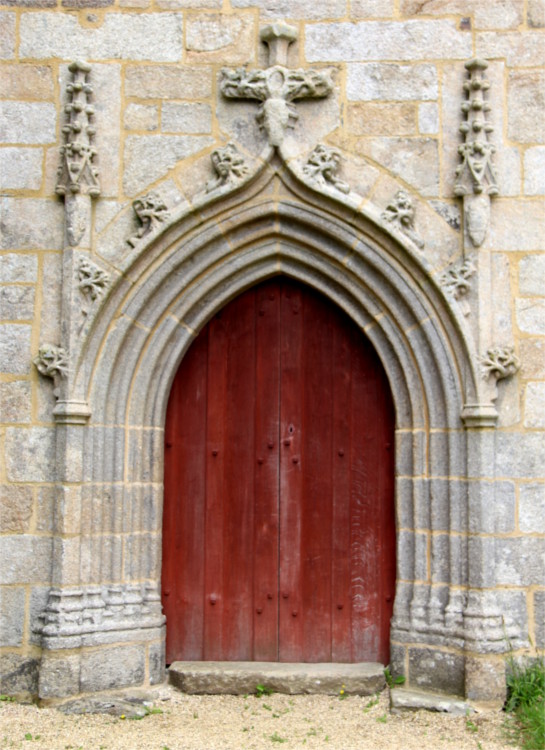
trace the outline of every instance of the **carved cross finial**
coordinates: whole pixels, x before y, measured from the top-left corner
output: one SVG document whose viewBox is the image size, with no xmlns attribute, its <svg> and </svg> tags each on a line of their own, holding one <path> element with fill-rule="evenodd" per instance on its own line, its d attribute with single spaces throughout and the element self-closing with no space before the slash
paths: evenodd
<svg viewBox="0 0 545 750">
<path fill-rule="evenodd" d="M 278 65 L 287 67 L 288 63 L 288 51 L 289 45 L 297 39 L 298 33 L 296 28 L 284 23 L 277 23 L 266 26 L 260 31 L 260 39 L 269 47 L 269 68 Z"/>
<path fill-rule="evenodd" d="M 282 144 L 287 128 L 293 126 L 298 117 L 295 107 L 292 103 L 296 100 L 307 98 L 324 98 L 333 90 L 329 70 L 297 69 L 286 68 L 288 46 L 297 38 L 297 30 L 285 24 L 274 24 L 264 28 L 261 33 L 261 38 L 269 47 L 269 67 L 264 70 L 260 69 L 248 71 L 244 68 L 234 69 L 223 69 L 220 89 L 225 98 L 253 99 L 261 102 L 256 117 L 257 121 L 267 134 L 270 145 L 277 147 Z"/>
</svg>

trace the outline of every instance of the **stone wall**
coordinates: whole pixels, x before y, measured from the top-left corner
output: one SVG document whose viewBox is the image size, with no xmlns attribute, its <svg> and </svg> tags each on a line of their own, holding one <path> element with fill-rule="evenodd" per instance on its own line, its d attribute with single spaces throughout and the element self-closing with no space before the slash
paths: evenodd
<svg viewBox="0 0 545 750">
<path fill-rule="evenodd" d="M 94 415 L 79 417 L 83 427 L 60 427 L 59 402 L 86 401 L 94 390 L 90 379 L 79 394 L 74 359 L 65 386 L 42 376 L 32 362 L 43 344 L 68 346 L 71 355 L 92 349 L 96 315 L 109 290 L 122 290 L 141 258 L 148 228 L 135 214 L 132 203 L 154 191 L 170 216 L 154 223 L 152 234 L 202 208 L 206 186 L 216 178 L 210 159 L 215 149 L 234 141 L 253 174 L 268 144 L 255 119 L 258 102 L 221 96 L 221 68 L 267 68 L 269 51 L 258 35 L 265 25 L 282 18 L 299 32 L 287 52 L 288 67 L 330 71 L 334 89 L 326 99 L 296 101 L 297 115 L 282 144 L 283 164 L 305 164 L 318 141 L 338 150 L 338 183 L 325 179 L 326 194 L 346 184 L 350 192 L 344 204 L 393 234 L 437 284 L 466 257 L 476 265 L 466 288 L 452 283 L 447 290 L 455 326 L 463 330 L 476 372 L 489 349 L 513 346 L 522 366 L 513 378 L 490 369 L 487 399 L 499 415 L 488 447 L 480 442 L 478 461 L 470 446 L 468 464 L 452 459 L 447 475 L 398 469 L 398 580 L 428 585 L 444 583 L 494 592 L 498 612 L 508 614 L 514 648 L 545 647 L 545 16 L 544 0 L 295 0 L 274 3 L 243 0 L 9 0 L 0 9 L 0 184 L 2 191 L 0 250 L 0 541 L 3 563 L 0 570 L 1 693 L 37 695 L 44 634 L 36 631 L 53 587 L 124 582 L 93 568 L 93 559 L 119 556 L 126 580 L 137 586 L 158 578 L 159 552 L 147 571 L 136 561 L 144 530 L 160 550 L 160 454 L 148 501 L 140 499 L 141 526 L 131 538 L 121 517 L 132 507 L 128 496 L 118 502 L 115 519 L 97 543 L 93 520 L 102 481 L 130 482 L 130 474 L 108 475 L 82 469 L 64 446 L 94 424 Z M 465 62 L 473 58 L 486 59 L 488 121 L 499 194 L 490 196 L 490 217 L 484 238 L 476 247 L 462 213 L 472 197 L 456 194 L 456 171 L 461 163 Z M 74 59 L 89 62 L 100 196 L 72 203 L 56 193 L 71 75 L 68 66 Z M 486 699 L 486 687 L 472 687 L 471 668 L 480 649 L 428 635 L 423 643 L 401 638 L 392 645 L 396 665 L 415 685 L 453 690 Z M 41 697 L 58 697 L 65 683 L 72 694 L 111 686 L 96 677 L 111 660 L 109 641 L 64 644 L 65 654 L 42 681 Z M 160 624 L 149 621 L 146 634 L 124 635 L 126 657 L 111 677 L 115 686 L 161 679 Z M 109 278 L 94 297 L 62 284 L 80 253 Z M 83 216 L 83 239 L 71 240 L 64 218 L 70 204 Z M 415 215 L 402 225 L 394 198 L 400 189 L 408 196 Z M 117 317 L 103 314 L 103 340 L 119 331 Z M 461 482 L 460 499 L 456 502 L 441 489 L 444 480 Z M 455 428 L 432 426 L 427 433 L 430 446 Z M 472 480 L 479 480 L 479 514 L 472 503 Z M 139 446 L 121 447 L 127 467 L 142 441 Z M 124 589 L 119 593 L 121 606 L 129 607 L 131 592 Z M 444 685 L 429 674 L 453 672 Z M 464 688 L 464 648 L 477 655 L 466 659 Z M 479 574 L 492 568 L 492 584 Z M 410 483 L 411 508 L 404 501 Z M 85 528 L 87 543 L 76 543 Z M 90 478 L 97 482 L 89 498 Z"/>
</svg>

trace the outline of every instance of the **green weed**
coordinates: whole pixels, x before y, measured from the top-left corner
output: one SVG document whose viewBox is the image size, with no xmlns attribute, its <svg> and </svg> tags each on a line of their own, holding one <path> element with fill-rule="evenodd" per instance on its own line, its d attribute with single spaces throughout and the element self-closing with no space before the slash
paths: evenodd
<svg viewBox="0 0 545 750">
<path fill-rule="evenodd" d="M 288 741 L 287 739 L 282 737 L 276 732 L 274 732 L 270 737 L 271 741 L 280 743 L 284 743 Z"/>
<path fill-rule="evenodd" d="M 273 691 L 272 689 L 262 684 L 258 684 L 256 687 L 255 694 L 256 697 L 260 698 L 264 696 L 270 695 L 274 692 Z"/>
<path fill-rule="evenodd" d="M 514 739 L 518 740 L 524 750 L 543 750 L 545 746 L 545 657 L 541 656 L 524 662 L 517 662 L 511 654 L 508 660 L 507 688 L 508 692 L 505 711 L 513 715 L 517 722 L 508 724 L 508 728 Z"/>
<path fill-rule="evenodd" d="M 390 689 L 396 686 L 404 684 L 405 680 L 405 677 L 401 675 L 394 677 L 391 672 L 389 667 L 384 668 L 384 676 L 387 684 Z"/>
</svg>

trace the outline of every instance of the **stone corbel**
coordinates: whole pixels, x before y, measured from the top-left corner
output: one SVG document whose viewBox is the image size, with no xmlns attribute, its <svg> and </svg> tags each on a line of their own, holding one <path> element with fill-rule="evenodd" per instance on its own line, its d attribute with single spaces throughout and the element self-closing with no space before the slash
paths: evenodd
<svg viewBox="0 0 545 750">
<path fill-rule="evenodd" d="M 170 217 L 167 206 L 161 197 L 156 192 L 151 192 L 146 195 L 133 201 L 133 208 L 137 219 L 140 225 L 135 235 L 126 240 L 130 246 L 135 247 L 146 236 L 156 231 L 163 222 Z"/>
<path fill-rule="evenodd" d="M 54 386 L 54 394 L 57 399 L 60 394 L 60 390 L 61 380 L 66 379 L 69 371 L 69 364 L 68 353 L 61 347 L 49 344 L 45 344 L 40 347 L 37 356 L 32 360 L 40 374 L 53 380 Z"/>
<path fill-rule="evenodd" d="M 333 148 L 328 147 L 322 144 L 318 144 L 309 156 L 305 165 L 303 171 L 308 177 L 322 186 L 331 186 L 345 194 L 350 193 L 350 186 L 345 182 L 336 176 L 340 167 L 341 157 L 340 152 Z"/>
<path fill-rule="evenodd" d="M 234 143 L 230 142 L 225 146 L 214 150 L 211 155 L 212 166 L 217 175 L 206 184 L 206 192 L 211 192 L 227 185 L 232 185 L 243 179 L 243 178 L 249 171 L 244 158 L 240 153 Z"/>
</svg>

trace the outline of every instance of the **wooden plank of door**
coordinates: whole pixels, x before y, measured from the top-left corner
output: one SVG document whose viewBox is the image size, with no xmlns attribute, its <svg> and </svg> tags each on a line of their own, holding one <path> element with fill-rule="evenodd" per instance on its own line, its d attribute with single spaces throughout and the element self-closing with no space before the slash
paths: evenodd
<svg viewBox="0 0 545 750">
<path fill-rule="evenodd" d="M 280 347 L 279 333 L 280 317 L 280 283 L 276 279 L 256 288 L 256 358 L 255 439 L 254 469 L 255 473 L 254 564 L 254 661 L 276 661 L 278 657 L 278 632 L 279 506 L 279 489 Z"/>
</svg>

